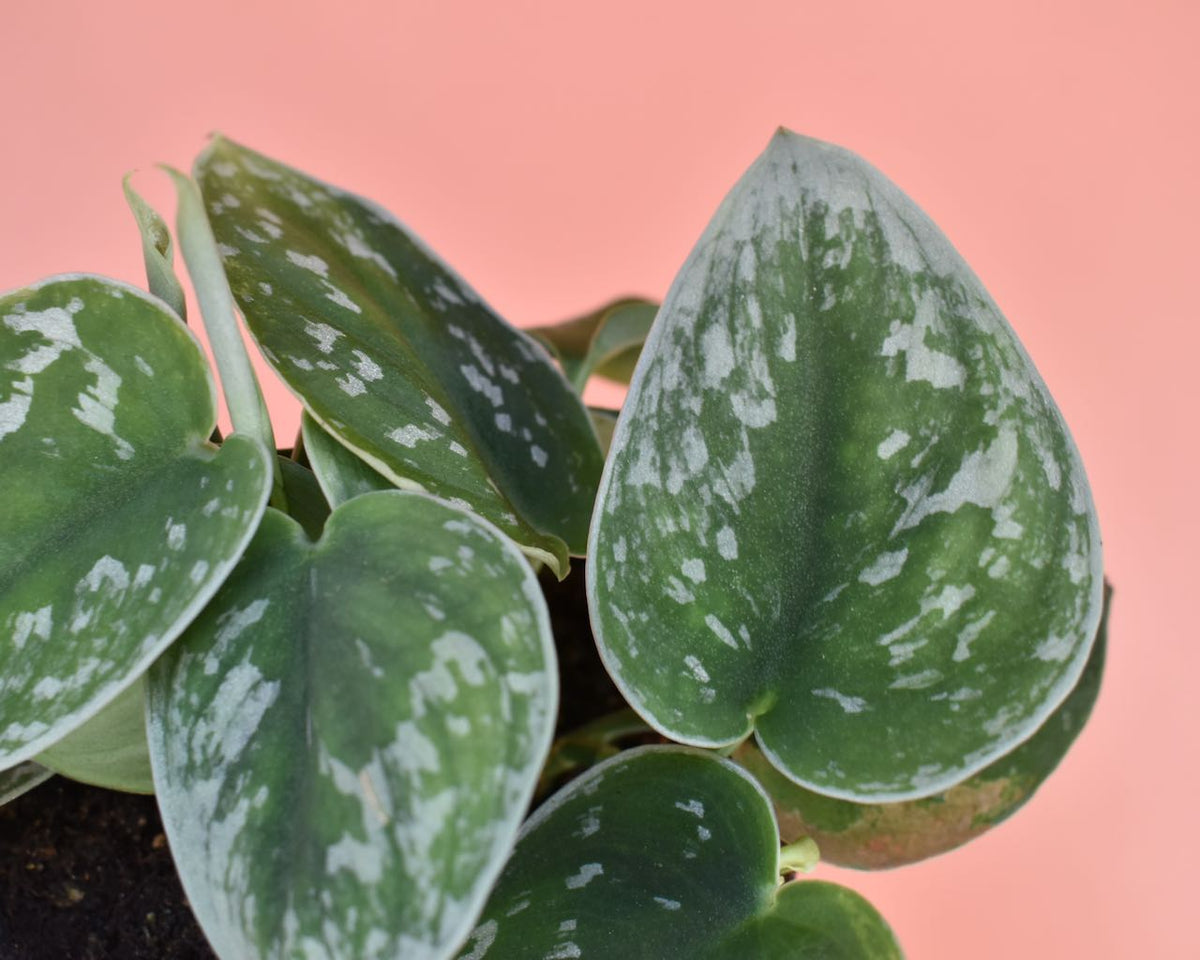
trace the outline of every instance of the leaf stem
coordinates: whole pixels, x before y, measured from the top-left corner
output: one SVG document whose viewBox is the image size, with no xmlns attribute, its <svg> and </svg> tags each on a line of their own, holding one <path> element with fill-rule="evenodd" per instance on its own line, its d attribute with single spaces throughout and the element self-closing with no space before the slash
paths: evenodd
<svg viewBox="0 0 1200 960">
<path fill-rule="evenodd" d="M 275 463 L 271 505 L 286 510 L 281 473 L 275 458 L 275 440 L 269 414 L 241 335 L 233 299 L 224 270 L 216 240 L 209 224 L 198 189 L 190 178 L 170 167 L 162 167 L 174 181 L 178 197 L 177 231 L 180 248 L 195 290 L 202 318 L 214 356 L 234 432 L 254 437 L 262 442 Z"/>
</svg>

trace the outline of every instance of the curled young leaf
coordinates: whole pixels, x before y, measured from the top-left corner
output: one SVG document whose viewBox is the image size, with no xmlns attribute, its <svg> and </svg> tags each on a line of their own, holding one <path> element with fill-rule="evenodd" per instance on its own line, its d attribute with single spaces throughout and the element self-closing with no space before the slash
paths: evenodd
<svg viewBox="0 0 1200 960">
<path fill-rule="evenodd" d="M 929 219 L 877 170 L 846 150 L 781 131 L 726 198 L 670 289 L 638 366 L 601 483 L 590 543 L 589 590 L 596 633 L 606 664 L 631 703 L 662 733 L 689 744 L 732 745 L 752 732 L 773 764 L 795 782 L 826 795 L 863 802 L 899 801 L 937 794 L 982 769 L 1032 734 L 1075 686 L 1089 654 L 1101 609 L 1100 539 L 1090 493 L 1075 445 L 1036 370 L 980 282 Z"/>
<path fill-rule="evenodd" d="M 122 186 L 128 204 L 138 227 L 142 243 L 144 263 L 150 292 L 162 300 L 173 309 L 180 319 L 186 321 L 186 298 L 174 269 L 173 245 L 169 227 L 157 212 L 131 185 L 131 173 L 123 179 Z"/>
<path fill-rule="evenodd" d="M 0 770 L 0 806 L 12 801 L 33 789 L 53 776 L 55 772 L 35 762 L 27 761 L 5 770 Z"/>
<path fill-rule="evenodd" d="M 322 427 L 397 486 L 421 489 L 484 516 L 526 550 L 566 576 L 569 553 L 582 554 L 602 458 L 584 408 L 542 348 L 498 317 L 471 288 L 400 224 L 376 206 L 220 137 L 198 159 L 196 173 L 237 304 L 268 360 Z"/>
</svg>

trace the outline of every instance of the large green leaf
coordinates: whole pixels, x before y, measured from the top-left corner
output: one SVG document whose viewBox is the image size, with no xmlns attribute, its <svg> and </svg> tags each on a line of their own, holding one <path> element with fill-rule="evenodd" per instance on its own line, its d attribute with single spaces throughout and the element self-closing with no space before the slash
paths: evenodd
<svg viewBox="0 0 1200 960">
<path fill-rule="evenodd" d="M 190 902 L 218 954 L 224 958 L 441 958 L 465 937 L 514 839 L 552 735 L 558 684 L 548 615 L 531 569 L 511 542 L 477 518 L 418 493 L 394 491 L 365 494 L 335 509 L 315 544 L 287 517 L 270 509 L 238 570 L 185 636 L 150 670 L 150 739 L 158 797 L 172 849 Z"/>
<path fill-rule="evenodd" d="M 1105 613 L 1086 668 L 1074 690 L 1029 740 L 960 784 L 932 797 L 890 804 L 859 804 L 806 791 L 776 771 L 750 740 L 737 748 L 733 757 L 755 775 L 773 799 L 783 838 L 788 843 L 808 836 L 818 844 L 822 859 L 841 866 L 863 869 L 884 869 L 900 866 L 949 851 L 969 841 L 1008 818 L 1026 803 L 1059 763 L 1085 725 L 1099 692 L 1107 644 L 1108 593 L 1106 588 Z"/>
<path fill-rule="evenodd" d="M 184 325 L 158 301 L 132 287 L 98 277 L 59 277 L 0 298 L 0 539 L 0 769 L 40 753 L 89 719 L 130 685 L 201 609 L 240 557 L 265 506 L 271 472 L 266 452 L 255 442 L 235 436 L 218 450 L 206 441 L 217 419 L 212 384 L 201 350 Z"/>
<path fill-rule="evenodd" d="M 808 881 L 780 884 L 780 842 L 767 798 L 752 779 L 727 761 L 697 751 L 673 747 L 649 747 L 630 750 L 591 769 L 542 806 L 524 827 L 516 848 L 459 960 L 549 958 L 692 960 L 774 960 L 812 958 L 827 960 L 885 960 L 901 956 L 890 930 L 875 910 L 855 893 L 831 884 Z"/>
<path fill-rule="evenodd" d="M 613 302 L 590 314 L 561 323 L 529 329 L 529 333 L 545 344 L 554 353 L 572 385 L 580 394 L 593 374 L 627 384 L 658 310 L 658 304 L 634 298 L 625 298 Z"/>
<path fill-rule="evenodd" d="M 781 131 L 726 198 L 672 286 L 639 363 L 607 463 L 593 525 L 588 573 L 595 628 L 606 664 L 633 705 L 667 736 L 698 745 L 729 745 L 754 732 L 773 763 L 791 778 L 820 793 L 860 801 L 895 801 L 936 794 L 981 769 L 1031 735 L 1074 686 L 1087 659 L 1101 608 L 1100 542 L 1091 497 L 1077 451 L 1041 379 L 982 285 L 935 226 L 880 172 L 845 150 Z"/>
<path fill-rule="evenodd" d="M 568 551 L 581 555 L 602 459 L 584 409 L 543 350 L 526 335 L 506 324 L 456 275 L 395 220 L 374 205 L 219 137 L 198 160 L 196 173 L 236 300 L 267 359 L 323 427 L 399 486 L 421 488 L 485 516 L 529 552 L 566 574 Z"/>
<path fill-rule="evenodd" d="M 148 794 L 155 792 L 145 730 L 144 675 L 80 727 L 37 756 L 37 761 L 54 772 L 89 784 L 130 792 Z"/>
</svg>

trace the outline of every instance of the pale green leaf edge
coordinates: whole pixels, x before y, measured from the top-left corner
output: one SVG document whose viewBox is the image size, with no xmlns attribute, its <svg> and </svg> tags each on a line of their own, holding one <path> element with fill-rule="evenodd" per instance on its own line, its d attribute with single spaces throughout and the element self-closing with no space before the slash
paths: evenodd
<svg viewBox="0 0 1200 960">
<path fill-rule="evenodd" d="M 97 699 L 3 759 L 6 769 L 32 759 L 82 726 L 141 678 L 153 663 L 191 623 L 217 592 L 241 558 L 256 531 L 266 507 L 270 486 L 265 484 L 256 510 L 246 528 L 241 542 L 227 561 L 214 565 L 215 574 L 210 580 L 209 586 L 197 592 L 192 601 L 149 651 L 136 661 L 123 681 L 112 685 L 106 697 Z M 211 369 L 204 359 L 204 352 L 194 332 L 159 299 L 146 291 L 131 284 L 101 275 L 84 273 L 66 273 L 50 276 L 33 284 L 0 293 L 0 299 L 11 295 L 37 291 L 54 283 L 84 281 L 101 282 L 131 294 L 152 305 L 179 326 L 196 348 L 209 386 L 209 400 L 212 413 L 209 434 L 215 428 L 217 419 L 217 395 Z M 243 437 L 226 441 L 250 443 L 262 460 L 265 477 L 270 477 L 273 470 L 272 459 L 256 439 Z"/>
<path fill-rule="evenodd" d="M 598 447 L 602 444 L 584 403 L 544 342 L 506 319 L 446 260 L 425 241 L 422 236 L 389 210 L 376 201 L 277 160 L 272 162 L 287 166 L 332 194 L 353 200 L 378 217 L 400 229 L 416 247 L 437 264 L 471 296 L 516 336 L 524 339 L 529 346 L 543 356 L 547 365 L 561 381 L 568 397 L 579 406 L 583 420 L 588 423 Z M 400 476 L 379 459 L 345 441 L 328 421 L 313 410 L 306 398 L 280 375 L 278 380 L 301 404 L 304 410 L 325 432 L 401 490 L 422 493 L 430 492 L 418 482 Z M 587 553 L 573 553 L 569 544 L 556 534 L 549 534 L 535 527 L 522 516 L 522 522 L 542 536 L 555 539 L 563 544 L 566 563 L 550 552 L 531 545 L 519 544 L 521 551 L 529 558 L 549 567 L 560 581 L 570 573 L 569 557 L 586 557 Z M 193 162 L 191 182 L 195 182 L 197 173 L 223 139 L 240 149 L 251 149 L 217 131 Z M 274 367 L 253 330 L 247 326 L 248 334 L 270 367 Z M 500 495 L 517 512 L 506 494 L 501 491 Z"/>
<path fill-rule="evenodd" d="M 1090 573 L 1096 586 L 1085 629 L 1093 640 L 1083 645 L 1071 667 L 1048 693 L 1040 709 L 1032 714 L 1024 734 L 916 791 L 895 791 L 869 795 L 832 789 L 825 784 L 817 785 L 793 773 L 757 736 L 754 716 L 748 716 L 745 728 L 736 736 L 717 740 L 680 734 L 652 713 L 639 699 L 603 640 L 601 618 L 591 615 L 597 650 L 604 667 L 623 697 L 653 730 L 681 745 L 706 749 L 730 749 L 752 735 L 772 766 L 799 786 L 822 795 L 858 803 L 889 803 L 923 799 L 941 793 L 975 775 L 1034 736 L 1076 686 L 1087 662 L 1102 613 L 1103 575 L 1102 550 L 1093 551 Z M 710 230 L 728 207 L 730 195 L 775 143 L 785 141 L 832 146 L 780 126 L 761 153 L 726 192 L 673 279 L 643 347 L 628 387 L 629 396 L 639 391 L 668 327 L 660 320 L 672 311 L 680 298 L 679 281 L 703 254 Z M 1028 366 L 1032 381 L 1043 389 L 1063 428 L 1066 450 L 1079 474 L 1086 476 L 1079 450 L 1061 412 L 1026 349 L 1014 332 L 1013 341 Z M 591 556 L 615 470 L 611 455 L 605 461 L 589 526 L 587 555 Z M 839 147 L 864 167 L 875 173 L 910 204 L 927 229 L 942 232 L 924 210 L 876 167 L 852 151 Z M 589 612 L 595 610 L 599 574 L 598 565 L 590 562 L 584 569 Z M 1089 529 L 1096 544 L 1102 543 L 1091 485 L 1084 483 Z M 610 451 L 623 449 L 630 426 L 629 417 L 620 416 L 610 442 Z M 964 258 L 963 263 L 998 316 L 1005 316 Z"/>
</svg>

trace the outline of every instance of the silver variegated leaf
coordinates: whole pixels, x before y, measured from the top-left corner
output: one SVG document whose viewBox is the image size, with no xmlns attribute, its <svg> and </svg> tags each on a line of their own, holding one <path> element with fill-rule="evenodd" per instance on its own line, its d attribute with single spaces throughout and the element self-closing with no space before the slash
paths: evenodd
<svg viewBox="0 0 1200 960">
<path fill-rule="evenodd" d="M 399 223 L 375 205 L 218 137 L 197 162 L 196 175 L 238 305 L 268 360 L 319 424 L 399 487 L 422 489 L 476 512 L 565 577 L 569 553 L 582 554 L 602 458 L 583 406 L 540 346 L 497 316 L 470 287 Z"/>
<path fill-rule="evenodd" d="M 185 636 L 155 665 L 150 674 L 150 741 L 159 801 L 174 857 L 192 906 L 217 953 L 226 960 L 247 958 L 443 958 L 465 937 L 514 839 L 552 735 L 558 687 L 547 612 L 531 568 L 513 544 L 480 519 L 418 493 L 393 491 L 362 495 L 334 510 L 315 544 L 292 520 L 270 509 L 238 570 Z"/>
<path fill-rule="evenodd" d="M 659 960 L 897 960 L 900 951 L 888 926 L 866 901 L 847 889 L 813 880 L 780 884 L 780 842 L 768 800 L 756 782 L 732 763 L 698 751 L 673 746 L 632 749 L 592 768 L 545 803 L 529 820 L 478 924 L 457 960 L 541 960 L 655 958 Z"/>
<path fill-rule="evenodd" d="M 781 131 L 724 201 L 670 289 L 635 374 L 601 485 L 587 568 L 594 623 L 605 662 L 632 704 L 664 734 L 695 745 L 730 745 L 754 731 L 764 752 L 787 777 L 820 793 L 860 801 L 895 801 L 936 794 L 981 769 L 1031 735 L 1075 685 L 1086 662 L 1101 610 L 1100 542 L 1094 508 L 1078 453 L 1040 377 L 983 286 L 929 219 L 877 170 L 845 150 Z"/>
<path fill-rule="evenodd" d="M 240 557 L 265 507 L 271 473 L 266 452 L 255 442 L 235 435 L 218 450 L 207 442 L 217 419 L 213 386 L 201 349 L 183 324 L 161 302 L 134 288 L 100 277 L 64 276 L 0 297 L 0 534 L 0 768 L 33 757 L 87 721 L 132 684 L 202 608 Z"/>
</svg>

